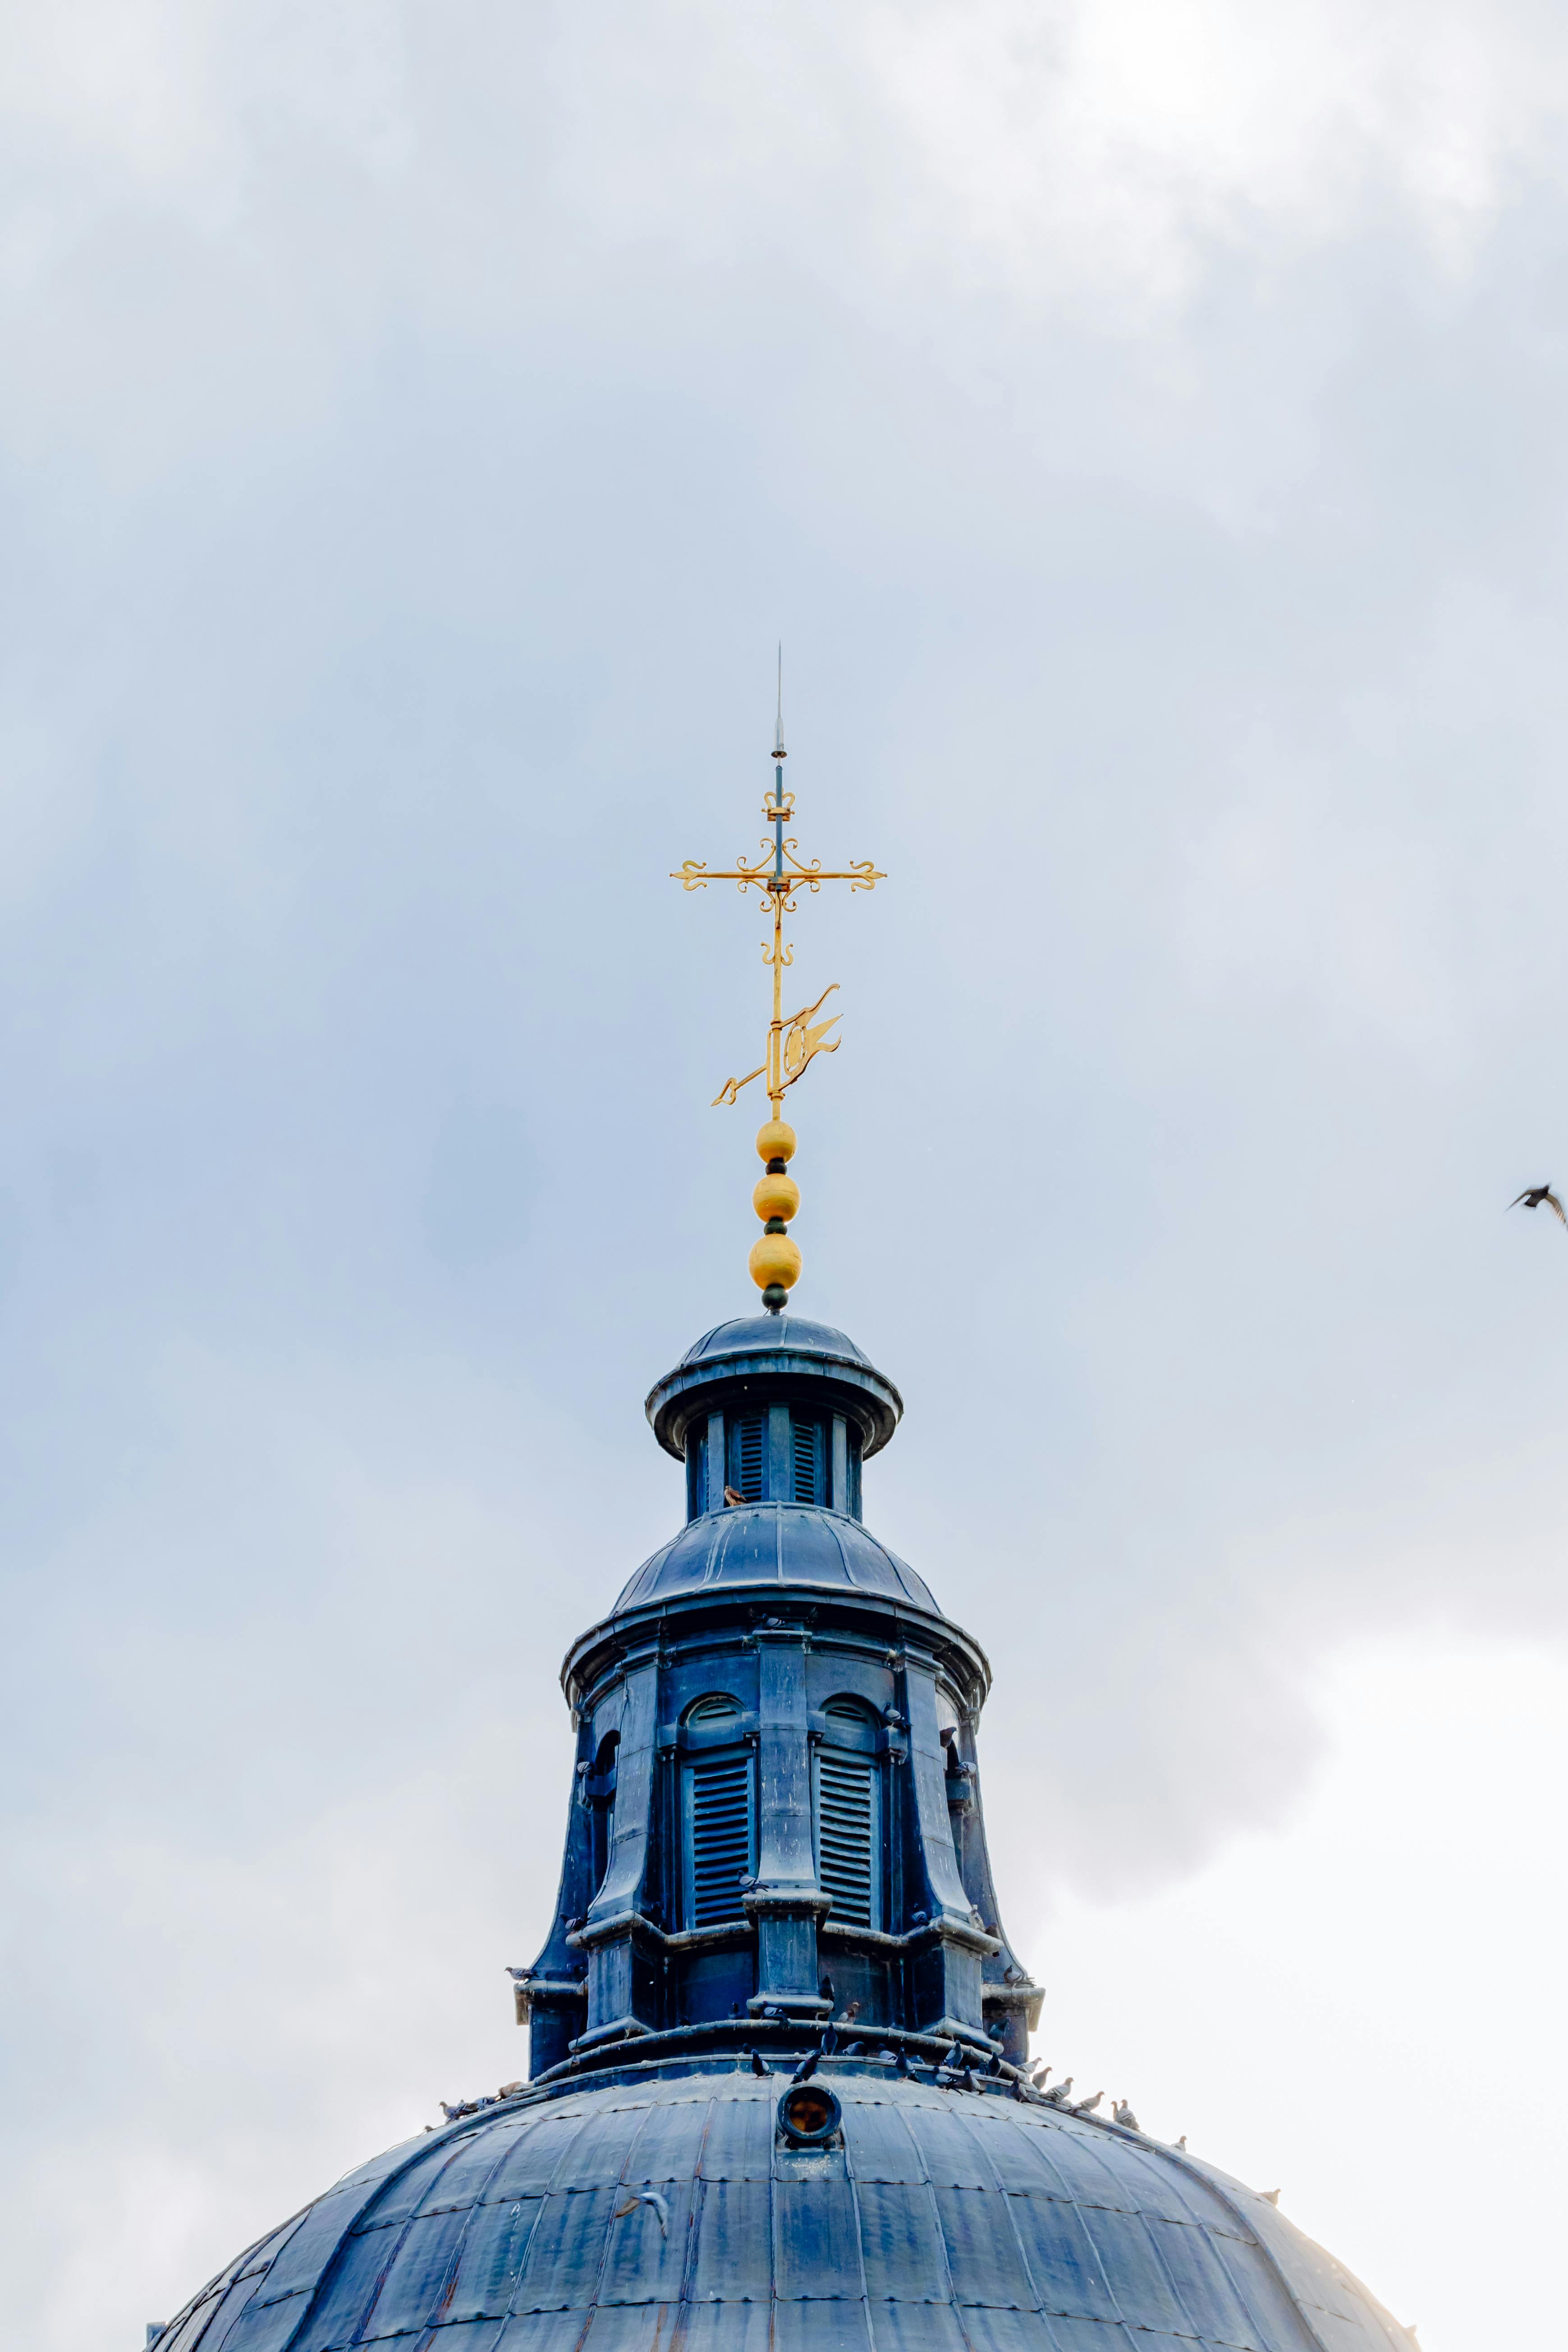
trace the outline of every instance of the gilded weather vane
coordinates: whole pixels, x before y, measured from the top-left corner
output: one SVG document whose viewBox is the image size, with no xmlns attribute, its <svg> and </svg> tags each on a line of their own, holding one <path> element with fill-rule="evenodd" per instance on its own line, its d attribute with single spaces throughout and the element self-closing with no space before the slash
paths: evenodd
<svg viewBox="0 0 1568 2352">
<path fill-rule="evenodd" d="M 827 1034 L 841 1016 L 817 1017 L 838 983 L 831 983 L 813 1003 L 788 1015 L 783 1011 L 782 971 L 793 962 L 793 949 L 783 941 L 783 918 L 797 911 L 797 894 L 803 885 L 815 894 L 824 881 L 847 880 L 852 890 L 872 888 L 884 877 L 870 860 L 833 871 L 799 858 L 796 839 L 784 832 L 793 818 L 793 796 L 784 792 L 780 654 L 779 711 L 774 750 L 775 784 L 762 809 L 773 836 L 761 842 L 766 855 L 751 866 L 738 856 L 735 868 L 711 872 L 705 863 L 689 859 L 673 876 L 690 892 L 713 881 L 734 881 L 743 895 L 755 887 L 772 911 L 773 937 L 761 950 L 772 973 L 772 1011 L 763 1062 L 743 1076 L 727 1079 L 714 1105 L 737 1103 L 740 1090 L 758 1077 L 764 1078 L 772 1113 L 756 1138 L 766 1171 L 754 1189 L 753 1202 L 766 1229 L 750 1252 L 749 1267 L 768 1312 L 780 1313 L 800 1270 L 800 1249 L 786 1232 L 800 1203 L 798 1188 L 786 1171 L 797 1146 L 793 1129 L 782 1118 L 783 1094 L 799 1081 L 818 1054 L 836 1051 L 841 1040 Z"/>
</svg>

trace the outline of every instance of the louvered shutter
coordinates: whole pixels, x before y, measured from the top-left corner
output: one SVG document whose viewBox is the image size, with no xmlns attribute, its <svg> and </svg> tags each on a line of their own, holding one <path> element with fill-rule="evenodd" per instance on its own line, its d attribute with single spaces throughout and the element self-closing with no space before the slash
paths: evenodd
<svg viewBox="0 0 1568 2352">
<path fill-rule="evenodd" d="M 758 1413 L 740 1417 L 732 1423 L 730 1483 L 746 1500 L 758 1500 L 763 1497 L 765 1418 Z"/>
<path fill-rule="evenodd" d="M 794 1418 L 791 1428 L 793 1463 L 793 1497 L 796 1502 L 816 1504 L 822 1502 L 822 1432 L 820 1423 Z"/>
<path fill-rule="evenodd" d="M 685 1925 L 695 1928 L 742 1916 L 742 1881 L 753 1874 L 755 1843 L 752 1758 L 741 1749 L 696 1758 L 685 1767 Z"/>
<path fill-rule="evenodd" d="M 819 1884 L 834 1898 L 831 1917 L 836 1923 L 874 1928 L 880 1919 L 879 1785 L 876 1761 L 872 1758 L 821 1746 L 815 1754 L 815 1808 Z"/>
</svg>

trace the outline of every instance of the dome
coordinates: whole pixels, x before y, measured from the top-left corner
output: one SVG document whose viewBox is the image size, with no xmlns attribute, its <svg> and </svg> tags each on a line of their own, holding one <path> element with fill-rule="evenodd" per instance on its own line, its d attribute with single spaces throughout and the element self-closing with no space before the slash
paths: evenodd
<svg viewBox="0 0 1568 2352">
<path fill-rule="evenodd" d="M 638 1570 L 618 1597 L 612 1616 L 653 1602 L 750 1586 L 810 1586 L 831 1591 L 845 1598 L 872 1595 L 939 1615 L 936 1602 L 922 1579 L 852 1517 L 816 1507 L 781 1502 L 762 1502 L 737 1506 L 695 1518 Z"/>
<path fill-rule="evenodd" d="M 395 2149 L 346 2179 L 223 2272 L 155 2340 L 162 2352 L 320 2352 L 387 2342 L 434 2352 L 652 2352 L 673 2340 L 700 2352 L 1127 2352 L 1132 2343 L 1270 2352 L 1386 2352 L 1412 2342 L 1363 2288 L 1263 2199 L 1196 2159 L 1125 2130 L 997 2091 L 946 2091 L 862 2059 L 821 2067 L 841 2106 L 841 2140 L 821 2150 L 788 2147 L 775 2126 L 783 2079 L 696 2063 L 627 2069 L 593 2085 L 545 2085 Z"/>
<path fill-rule="evenodd" d="M 872 1370 L 871 1360 L 846 1334 L 831 1326 L 785 1314 L 775 1317 L 767 1314 L 722 1322 L 695 1340 L 680 1360 L 683 1366 L 733 1356 L 751 1353 L 814 1355 L 824 1360 L 841 1359 Z"/>
<path fill-rule="evenodd" d="M 897 1390 L 850 1338 L 836 1328 L 785 1314 L 761 1315 L 723 1322 L 700 1337 L 649 1393 L 644 1410 L 660 1443 L 671 1454 L 683 1455 L 685 1428 L 695 1413 L 764 1385 L 771 1394 L 805 1396 L 853 1418 L 868 1457 L 888 1443 L 902 1415 L 904 1403 Z"/>
<path fill-rule="evenodd" d="M 629 1580 L 610 1617 L 579 1638 L 562 1670 L 575 1754 L 560 1879 L 538 1959 L 509 1970 L 531 2078 L 354 2172 L 232 2265 L 153 2339 L 160 2352 L 1413 2352 L 1413 2339 L 1264 2197 L 1131 2127 L 1065 2110 L 1030 2087 L 1026 2064 L 1044 1996 L 1005 1930 L 985 1835 L 977 1726 L 991 1677 L 984 1653 L 940 1611 L 924 1581 L 860 1523 L 860 1465 L 897 1426 L 899 1393 L 841 1331 L 784 1316 L 739 1319 L 706 1333 L 647 1400 L 655 1435 L 685 1466 L 687 1523 Z"/>
</svg>

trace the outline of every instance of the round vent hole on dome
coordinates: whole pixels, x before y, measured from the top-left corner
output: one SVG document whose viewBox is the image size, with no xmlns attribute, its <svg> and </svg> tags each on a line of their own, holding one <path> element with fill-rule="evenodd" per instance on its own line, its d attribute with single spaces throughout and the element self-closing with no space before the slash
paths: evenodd
<svg viewBox="0 0 1568 2352">
<path fill-rule="evenodd" d="M 778 2112 L 779 2129 L 789 2144 L 799 2147 L 821 2147 L 826 2145 L 841 2126 L 841 2110 L 834 2093 L 823 2083 L 814 2081 L 790 2085 L 780 2097 Z"/>
</svg>

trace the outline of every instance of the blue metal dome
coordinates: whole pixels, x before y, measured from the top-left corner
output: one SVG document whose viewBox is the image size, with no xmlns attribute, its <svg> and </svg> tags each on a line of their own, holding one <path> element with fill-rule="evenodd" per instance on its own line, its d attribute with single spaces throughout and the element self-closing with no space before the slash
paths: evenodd
<svg viewBox="0 0 1568 2352">
<path fill-rule="evenodd" d="M 1413 2341 L 1354 2279 L 1261 2199 L 1214 2169 L 1138 2135 L 1002 2094 L 898 2080 L 886 2063 L 830 2060 L 823 2064 L 842 2113 L 836 2146 L 807 2150 L 779 2144 L 774 2114 L 784 2078 L 706 2067 L 628 2069 L 593 2087 L 529 2093 L 448 2129 L 402 2145 L 348 2178 L 221 2273 L 158 2338 L 159 2352 L 324 2352 L 379 2343 L 438 2352 L 652 2352 L 671 2344 L 700 2352 L 1122 2352 L 1247 2347 L 1249 2352 L 1406 2352 Z"/>
<path fill-rule="evenodd" d="M 936 1602 L 923 1580 L 852 1517 L 825 1508 L 783 1502 L 760 1502 L 737 1506 L 694 1518 L 637 1570 L 618 1597 L 612 1616 L 667 1599 L 759 1586 L 815 1587 L 848 1597 L 872 1595 L 938 1614 Z"/>
<path fill-rule="evenodd" d="M 786 1314 L 776 1317 L 766 1315 L 731 1319 L 713 1328 L 691 1345 L 680 1360 L 684 1366 L 735 1355 L 788 1353 L 816 1356 L 825 1360 L 841 1359 L 873 1370 L 871 1360 L 847 1335 L 834 1327 Z"/>
<path fill-rule="evenodd" d="M 679 1458 L 685 1454 L 686 1429 L 700 1412 L 765 1386 L 772 1398 L 813 1400 L 820 1408 L 849 1414 L 866 1458 L 880 1450 L 893 1435 L 904 1410 L 900 1393 L 855 1343 L 836 1328 L 784 1314 L 762 1315 L 721 1323 L 699 1338 L 650 1393 L 644 1409 L 662 1446 Z"/>
<path fill-rule="evenodd" d="M 938 1611 L 926 1584 L 861 1525 L 861 1465 L 897 1426 L 899 1393 L 841 1331 L 783 1316 L 744 1318 L 705 1334 L 647 1400 L 655 1435 L 685 1463 L 687 1525 L 630 1579 L 611 1616 L 581 1635 L 562 1668 L 576 1752 L 561 1874 L 547 1937 L 533 1966 L 510 1969 L 534 2080 L 356 2171 L 223 2273 L 157 2339 L 158 2352 L 340 2352 L 374 2343 L 433 2352 L 1412 2352 L 1414 2340 L 1264 2198 L 1133 2128 L 1071 2113 L 1031 2088 L 1025 2063 L 1043 1997 L 1002 1927 L 981 1805 L 977 1724 L 991 1681 L 984 1652 Z"/>
</svg>

